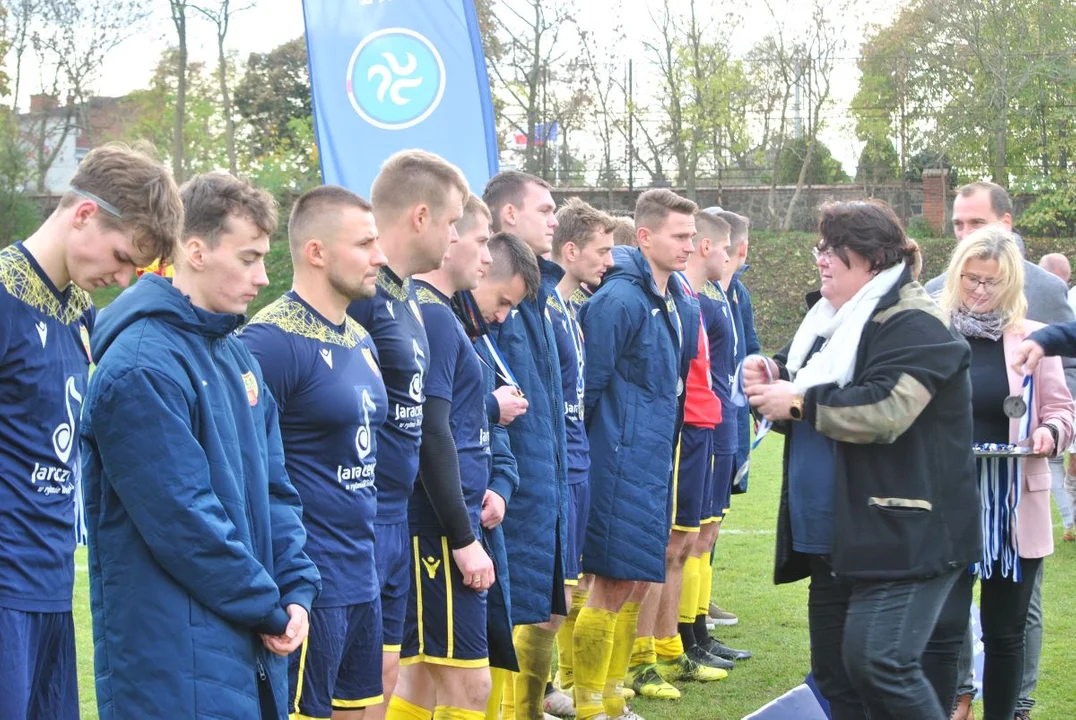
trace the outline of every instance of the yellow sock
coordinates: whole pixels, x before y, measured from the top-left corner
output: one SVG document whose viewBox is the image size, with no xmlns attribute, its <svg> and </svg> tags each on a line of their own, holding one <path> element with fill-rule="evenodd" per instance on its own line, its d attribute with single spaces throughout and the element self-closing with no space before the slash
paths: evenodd
<svg viewBox="0 0 1076 720">
<path fill-rule="evenodd" d="M 632 653 L 640 609 L 640 604 L 635 602 L 626 602 L 617 615 L 612 652 L 603 695 L 603 704 L 606 715 L 611 718 L 617 718 L 624 714 L 626 705 L 623 694 L 623 685 Z"/>
<path fill-rule="evenodd" d="M 484 720 L 485 714 L 481 711 L 448 706 L 437 706 L 433 714 L 433 720 Z"/>
<path fill-rule="evenodd" d="M 580 611 L 585 605 L 589 595 L 588 591 L 573 587 L 572 592 L 572 601 L 568 616 L 557 633 L 558 663 L 558 670 L 560 681 L 560 690 L 567 692 L 573 687 L 573 638 L 575 625 Z"/>
<path fill-rule="evenodd" d="M 657 657 L 659 661 L 672 661 L 684 654 L 683 642 L 679 634 L 666 638 L 656 638 L 654 644 Z"/>
<path fill-rule="evenodd" d="M 587 720 L 603 712 L 603 691 L 612 655 L 617 614 L 600 608 L 584 607 L 578 615 L 573 639 L 576 665 L 574 694 L 576 715 L 579 720 Z"/>
<path fill-rule="evenodd" d="M 653 636 L 645 636 L 643 637 L 638 637 L 634 640 L 631 654 L 629 667 L 634 667 L 656 663 L 656 656 Z"/>
<path fill-rule="evenodd" d="M 678 623 L 694 623 L 699 596 L 700 572 L 700 557 L 689 557 L 684 564 L 682 587 L 678 608 Z"/>
<path fill-rule="evenodd" d="M 504 680 L 504 676 L 510 673 L 503 669 L 490 667 L 491 681 L 491 691 L 487 703 L 487 707 L 485 715 L 486 720 L 499 720 Z"/>
<path fill-rule="evenodd" d="M 409 702 L 398 695 L 393 695 L 390 700 L 386 713 L 386 720 L 430 720 L 436 714 L 425 708 Z"/>
<path fill-rule="evenodd" d="M 509 671 L 503 671 L 502 699 L 501 704 L 500 720 L 515 720 L 515 679 L 516 673 Z"/>
<path fill-rule="evenodd" d="M 515 648 L 520 671 L 515 677 L 515 701 L 516 713 L 521 719 L 541 718 L 543 714 L 545 689 L 551 665 L 554 641 L 557 635 L 552 631 L 546 630 L 535 625 L 522 625 L 515 628 L 513 634 Z"/>
<path fill-rule="evenodd" d="M 707 615 L 709 611 L 709 605 L 711 600 L 712 594 L 713 568 L 711 563 L 712 559 L 712 554 L 708 552 L 702 555 L 699 559 L 698 572 L 699 581 L 698 588 L 698 600 L 695 615 Z M 694 617 L 690 620 L 694 622 Z"/>
</svg>

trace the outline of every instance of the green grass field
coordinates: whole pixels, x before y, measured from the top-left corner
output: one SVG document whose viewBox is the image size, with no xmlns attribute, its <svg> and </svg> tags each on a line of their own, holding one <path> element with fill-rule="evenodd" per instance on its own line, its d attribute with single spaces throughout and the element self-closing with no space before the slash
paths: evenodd
<svg viewBox="0 0 1076 720">
<path fill-rule="evenodd" d="M 805 582 L 776 588 L 772 582 L 773 546 L 780 478 L 781 438 L 771 435 L 754 454 L 749 494 L 734 496 L 733 507 L 718 545 L 714 598 L 723 606 L 739 614 L 740 625 L 722 630 L 722 639 L 730 645 L 752 650 L 756 657 L 740 664 L 725 681 L 708 685 L 686 684 L 681 702 L 635 700 L 632 707 L 647 720 L 738 720 L 802 681 L 809 669 Z M 1044 594 L 1046 632 L 1035 719 L 1066 720 L 1076 717 L 1076 694 L 1072 689 L 1072 678 L 1076 672 L 1076 616 L 1073 612 L 1076 589 L 1076 545 L 1061 543 L 1059 530 L 1057 552 L 1047 560 Z M 83 720 L 97 718 L 93 687 L 92 650 L 85 551 L 80 549 L 76 561 L 75 607 Z"/>
</svg>

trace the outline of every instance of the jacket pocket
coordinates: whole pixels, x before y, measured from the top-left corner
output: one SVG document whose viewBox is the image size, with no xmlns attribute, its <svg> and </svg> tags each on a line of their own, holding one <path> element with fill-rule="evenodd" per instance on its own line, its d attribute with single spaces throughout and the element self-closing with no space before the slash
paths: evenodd
<svg viewBox="0 0 1076 720">
<path fill-rule="evenodd" d="M 1041 491 L 1050 490 L 1052 483 L 1052 475 L 1049 473 L 1037 473 L 1033 474 L 1025 474 L 1024 486 L 1027 491 Z"/>
<path fill-rule="evenodd" d="M 934 508 L 930 501 L 919 499 L 884 497 L 870 497 L 868 500 L 868 505 L 885 510 L 896 510 L 900 512 L 910 512 L 920 511 L 929 512 Z"/>
</svg>

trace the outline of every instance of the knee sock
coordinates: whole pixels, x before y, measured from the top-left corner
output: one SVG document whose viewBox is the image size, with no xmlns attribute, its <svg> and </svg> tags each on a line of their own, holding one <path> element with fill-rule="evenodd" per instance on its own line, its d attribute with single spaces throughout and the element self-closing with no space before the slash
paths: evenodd
<svg viewBox="0 0 1076 720">
<path fill-rule="evenodd" d="M 437 706 L 433 714 L 433 720 L 484 720 L 485 715 L 482 711 L 465 709 L 451 706 Z"/>
<path fill-rule="evenodd" d="M 630 660 L 629 668 L 632 668 L 656 663 L 655 642 L 653 636 L 645 636 L 643 637 L 638 637 L 634 640 Z"/>
<path fill-rule="evenodd" d="M 558 661 L 558 671 L 561 690 L 567 692 L 573 687 L 573 640 L 574 630 L 579 613 L 585 605 L 589 595 L 588 591 L 573 587 L 571 607 L 568 616 L 557 633 Z"/>
<path fill-rule="evenodd" d="M 499 719 L 503 688 L 505 675 L 509 675 L 508 671 L 498 668 L 490 667 L 491 681 L 491 690 L 487 705 L 485 716 L 486 720 L 497 720 Z"/>
<path fill-rule="evenodd" d="M 696 644 L 693 630 L 690 626 L 694 622 L 699 596 L 700 573 L 699 569 L 700 557 L 688 557 L 684 565 L 682 587 L 678 610 L 678 629 L 684 649 L 692 647 Z"/>
<path fill-rule="evenodd" d="M 666 638 L 655 638 L 654 645 L 658 661 L 663 661 L 667 662 L 675 660 L 684 654 L 684 647 L 679 634 Z"/>
<path fill-rule="evenodd" d="M 710 637 L 706 622 L 707 614 L 700 614 L 695 617 L 693 624 L 690 627 L 695 639 L 696 644 L 700 645 L 704 645 Z"/>
<path fill-rule="evenodd" d="M 702 555 L 699 559 L 698 572 L 699 576 L 697 610 L 692 615 L 699 614 L 708 615 L 712 594 L 713 575 L 712 560 L 712 554 L 708 552 Z"/>
<path fill-rule="evenodd" d="M 640 609 L 640 603 L 627 601 L 617 615 L 614 631 L 613 650 L 610 661 L 603 696 L 603 705 L 608 718 L 617 718 L 623 715 L 626 707 L 623 692 L 623 686 L 632 652 Z"/>
<path fill-rule="evenodd" d="M 386 720 L 429 720 L 436 715 L 430 710 L 409 702 L 397 695 L 393 695 L 390 700 L 386 715 Z"/>
<path fill-rule="evenodd" d="M 545 689 L 551 665 L 555 633 L 535 625 L 521 625 L 514 629 L 513 637 L 520 671 L 515 677 L 515 704 L 517 720 L 541 720 L 543 716 Z"/>
<path fill-rule="evenodd" d="M 579 720 L 588 720 L 603 712 L 603 693 L 613 650 L 617 613 L 603 609 L 586 607 L 579 613 L 575 628 L 574 642 L 576 666 L 574 694 L 576 715 Z"/>
<path fill-rule="evenodd" d="M 503 677 L 500 720 L 515 720 L 515 685 L 516 673 L 509 671 L 504 671 Z"/>
</svg>

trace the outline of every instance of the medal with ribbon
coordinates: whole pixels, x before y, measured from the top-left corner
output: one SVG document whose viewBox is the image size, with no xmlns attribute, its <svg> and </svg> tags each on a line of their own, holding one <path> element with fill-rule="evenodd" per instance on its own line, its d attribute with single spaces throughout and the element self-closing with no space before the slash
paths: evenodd
<svg viewBox="0 0 1076 720">
<path fill-rule="evenodd" d="M 757 354 L 748 356 L 737 366 L 734 381 L 732 385 L 730 401 L 737 407 L 745 407 L 748 403 L 743 383 L 743 369 L 748 360 L 761 359 L 766 370 L 768 384 L 774 381 L 769 359 Z M 765 418 L 759 420 L 754 441 L 751 445 L 751 450 L 756 449 L 761 441 L 772 428 L 772 422 Z"/>
</svg>

